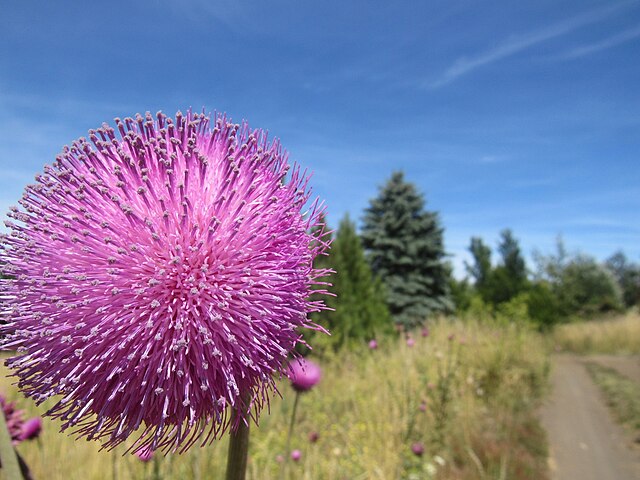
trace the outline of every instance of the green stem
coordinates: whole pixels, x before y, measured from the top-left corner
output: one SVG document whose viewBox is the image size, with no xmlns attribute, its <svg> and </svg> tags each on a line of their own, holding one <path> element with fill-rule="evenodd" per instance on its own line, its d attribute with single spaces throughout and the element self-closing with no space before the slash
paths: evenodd
<svg viewBox="0 0 640 480">
<path fill-rule="evenodd" d="M 12 444 L 10 435 L 7 426 L 4 412 L 0 410 L 0 460 L 2 464 L 2 469 L 4 474 L 4 478 L 8 480 L 23 480 L 23 478 L 15 450 Z"/>
<path fill-rule="evenodd" d="M 290 457 L 290 447 L 293 430 L 295 423 L 297 408 L 299 402 L 300 392 L 296 391 L 293 408 L 286 441 L 286 448 L 284 457 L 283 462 L 281 466 L 280 473 L 280 479 L 283 480 L 287 478 L 288 470 L 287 468 Z"/>
<path fill-rule="evenodd" d="M 152 460 L 153 464 L 153 480 L 161 480 L 160 465 L 160 460 L 156 454 L 155 453 Z"/>
<path fill-rule="evenodd" d="M 240 419 L 236 430 L 231 429 L 229 437 L 229 446 L 227 463 L 226 480 L 245 480 L 249 441 L 249 424 L 242 419 Z M 236 421 L 238 414 L 237 409 L 232 410 L 231 424 L 233 425 Z"/>
</svg>

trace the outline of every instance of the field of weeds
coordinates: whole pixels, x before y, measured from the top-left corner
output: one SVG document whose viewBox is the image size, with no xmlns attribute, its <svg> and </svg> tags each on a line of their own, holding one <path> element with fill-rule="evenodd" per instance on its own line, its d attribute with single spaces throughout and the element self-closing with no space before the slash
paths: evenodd
<svg viewBox="0 0 640 480">
<path fill-rule="evenodd" d="M 607 353 L 612 354 L 640 354 L 640 314 L 636 311 L 632 311 L 624 315 L 612 318 L 607 318 L 599 320 L 584 321 L 556 326 L 553 333 L 553 341 L 557 350 L 583 354 Z"/>
<path fill-rule="evenodd" d="M 287 440 L 295 394 L 285 379 L 280 382 L 281 398 L 273 395 L 270 414 L 263 413 L 259 427 L 252 426 L 247 477 L 251 479 L 478 479 L 511 478 L 539 480 L 547 478 L 545 436 L 533 413 L 546 387 L 548 360 L 544 339 L 523 325 L 500 325 L 444 319 L 431 324 L 428 336 L 419 331 L 410 336 L 378 341 L 378 349 L 362 348 L 314 358 L 323 370 L 322 380 L 315 388 L 300 395 L 289 450 L 299 450 L 300 458 L 293 462 L 287 449 Z M 111 452 L 99 451 L 99 445 L 58 433 L 58 424 L 45 419 L 43 432 L 39 439 L 23 443 L 16 448 L 31 468 L 34 478 L 67 479 L 221 478 L 225 469 L 227 441 L 223 439 L 203 448 L 194 447 L 183 455 L 157 456 L 146 464 L 133 455 L 122 456 L 125 447 Z M 44 413 L 46 405 L 38 408 L 20 396 L 3 370 L 1 390 L 30 416 Z"/>
</svg>

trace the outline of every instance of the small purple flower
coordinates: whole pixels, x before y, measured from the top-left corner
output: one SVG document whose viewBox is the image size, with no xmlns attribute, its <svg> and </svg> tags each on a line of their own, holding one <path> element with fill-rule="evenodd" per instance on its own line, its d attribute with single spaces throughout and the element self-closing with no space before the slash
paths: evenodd
<svg viewBox="0 0 640 480">
<path fill-rule="evenodd" d="M 376 340 L 374 339 L 373 339 L 369 341 L 368 345 L 369 349 L 374 350 L 378 348 L 378 344 Z"/>
<path fill-rule="evenodd" d="M 24 422 L 21 433 L 20 438 L 22 440 L 29 440 L 37 438 L 40 434 L 42 430 L 42 419 L 39 417 L 34 417 Z"/>
<path fill-rule="evenodd" d="M 303 358 L 295 358 L 290 364 L 288 376 L 295 391 L 302 392 L 307 391 L 314 387 L 320 380 L 322 375 L 322 371 L 318 365 L 311 361 Z"/>
<path fill-rule="evenodd" d="M 275 387 L 275 378 L 288 372 L 288 357 L 301 337 L 300 328 L 323 329 L 309 321 L 308 314 L 324 308 L 312 289 L 327 272 L 313 267 L 313 259 L 328 248 L 321 218 L 325 209 L 317 202 L 309 203 L 308 175 L 289 163 L 278 141 L 268 141 L 266 132 L 235 124 L 222 114 L 213 119 L 190 111 L 171 119 L 162 114 L 115 120 L 116 129 L 106 124 L 66 148 L 25 190 L 19 206 L 10 208 L 9 234 L 0 234 L 0 273 L 12 278 L 0 280 L 1 311 L 0 348 L 19 352 L 6 363 L 14 370 L 22 390 L 39 404 L 52 397 L 59 398 L 46 414 L 62 421 L 61 429 L 75 428 L 75 433 L 114 448 L 135 432 L 138 439 L 131 443 L 130 452 L 145 448 L 184 451 L 197 441 L 212 442 L 228 428 L 257 417 Z M 230 409 L 239 412 L 231 426 Z"/>
<path fill-rule="evenodd" d="M 141 449 L 140 449 L 135 452 L 136 457 L 141 461 L 146 463 L 152 460 L 154 456 L 155 452 L 151 448 L 145 447 Z"/>
<path fill-rule="evenodd" d="M 430 335 L 430 331 L 428 327 L 424 327 L 423 329 L 422 327 L 421 333 L 422 337 L 428 337 Z"/>
<path fill-rule="evenodd" d="M 296 449 L 291 452 L 291 459 L 296 462 L 300 461 L 302 455 L 301 451 Z"/>
<path fill-rule="evenodd" d="M 279 455 L 276 456 L 276 462 L 281 463 L 283 463 L 285 459 L 284 460 L 284 456 L 279 454 Z"/>
<path fill-rule="evenodd" d="M 319 436 L 318 432 L 314 431 L 313 431 L 309 433 L 309 440 L 311 443 L 315 443 L 318 441 L 319 437 Z"/>
<path fill-rule="evenodd" d="M 418 456 L 422 456 L 424 454 L 425 448 L 424 450 L 424 445 L 420 442 L 416 442 L 411 445 L 411 449 L 414 455 Z"/>
<path fill-rule="evenodd" d="M 422 412 L 426 412 L 427 408 L 427 405 L 425 401 L 424 400 L 420 403 L 419 408 L 419 410 Z"/>
<path fill-rule="evenodd" d="M 24 423 L 24 411 L 16 409 L 15 402 L 6 400 L 4 396 L 0 394 L 0 407 L 2 408 L 8 430 L 12 440 L 12 444 L 15 445 L 19 444 L 22 440 L 22 434 Z"/>
<path fill-rule="evenodd" d="M 406 342 L 407 346 L 411 348 L 412 347 L 415 345 L 415 339 L 414 341 L 413 337 L 408 337 L 406 340 Z"/>
</svg>

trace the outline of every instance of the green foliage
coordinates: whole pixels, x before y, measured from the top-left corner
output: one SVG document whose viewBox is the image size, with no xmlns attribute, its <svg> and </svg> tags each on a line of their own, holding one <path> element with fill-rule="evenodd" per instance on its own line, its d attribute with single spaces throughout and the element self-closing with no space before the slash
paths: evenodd
<svg viewBox="0 0 640 480">
<path fill-rule="evenodd" d="M 482 298 L 484 302 L 494 307 L 509 301 L 526 290 L 528 285 L 526 265 L 517 240 L 509 229 L 501 231 L 501 239 L 498 248 L 501 258 L 500 262 L 496 267 L 492 267 L 491 260 L 491 249 L 478 237 L 472 237 L 469 250 L 473 258 L 473 264 L 466 264 L 467 271 L 474 280 L 474 286 L 476 291 Z"/>
<path fill-rule="evenodd" d="M 336 296 L 325 297 L 325 302 L 332 311 L 325 311 L 313 315 L 312 319 L 331 331 L 331 337 L 317 336 L 312 340 L 314 345 L 329 345 L 335 348 L 357 341 L 361 342 L 392 331 L 392 323 L 384 299 L 381 281 L 374 277 L 364 255 L 364 251 L 353 222 L 346 216 L 341 222 L 329 256 L 321 260 L 320 268 L 332 268 L 335 272 L 326 280 L 332 284 L 328 291 Z"/>
<path fill-rule="evenodd" d="M 423 323 L 426 317 L 434 313 L 448 311 L 453 307 L 450 297 L 448 271 L 444 263 L 445 254 L 443 242 L 443 232 L 437 213 L 424 210 L 425 200 L 413 184 L 405 181 L 403 173 L 395 172 L 390 179 L 381 189 L 378 197 L 372 200 L 365 213 L 362 235 L 363 244 L 368 253 L 368 259 L 375 274 L 379 275 L 385 285 L 387 304 L 395 321 L 409 327 Z"/>
<path fill-rule="evenodd" d="M 623 252 L 619 251 L 606 260 L 606 265 L 613 274 L 622 290 L 623 296 L 623 301 L 626 307 L 631 307 L 636 305 L 640 305 L 640 267 L 636 264 L 629 262 L 627 258 Z"/>
<path fill-rule="evenodd" d="M 541 329 L 546 330 L 553 326 L 560 319 L 560 306 L 558 298 L 554 293 L 549 283 L 541 280 L 531 284 L 527 292 L 528 296 L 528 310 L 531 320 L 538 325 Z"/>
<path fill-rule="evenodd" d="M 449 288 L 451 293 L 451 297 L 457 311 L 465 311 L 469 309 L 474 295 L 474 291 L 473 287 L 466 278 L 462 280 L 457 280 L 451 274 Z"/>
<path fill-rule="evenodd" d="M 561 311 L 567 315 L 592 316 L 606 312 L 622 310 L 623 306 L 621 290 L 611 272 L 598 263 L 593 258 L 583 255 L 578 255 L 569 262 L 562 270 L 559 283 L 556 287 L 556 294 L 559 300 Z"/>
<path fill-rule="evenodd" d="M 481 237 L 472 237 L 469 249 L 474 261 L 473 265 L 465 262 L 465 266 L 468 272 L 474 280 L 475 285 L 478 290 L 482 290 L 486 284 L 490 276 L 492 267 L 491 262 L 491 248 L 484 243 Z"/>
</svg>

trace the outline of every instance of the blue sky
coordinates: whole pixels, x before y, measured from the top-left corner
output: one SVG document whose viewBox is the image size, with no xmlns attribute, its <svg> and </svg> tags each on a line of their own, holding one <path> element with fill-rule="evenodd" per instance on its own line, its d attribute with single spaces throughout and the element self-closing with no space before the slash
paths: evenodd
<svg viewBox="0 0 640 480">
<path fill-rule="evenodd" d="M 471 236 L 480 236 L 495 248 L 501 229 L 512 228 L 527 255 L 535 248 L 550 253 L 559 234 L 570 251 L 589 253 L 602 260 L 621 248 L 633 262 L 640 260 L 640 1 L 363 1 L 142 0 L 134 2 L 38 2 L 5 2 L 0 17 L 0 210 L 16 204 L 26 183 L 68 143 L 105 121 L 147 110 L 172 113 L 190 106 L 226 112 L 236 121 L 244 119 L 280 138 L 293 159 L 313 171 L 313 190 L 327 202 L 333 227 L 347 211 L 356 221 L 394 169 L 402 169 L 425 195 L 428 209 L 440 212 L 446 247 L 460 276 Z"/>
</svg>

